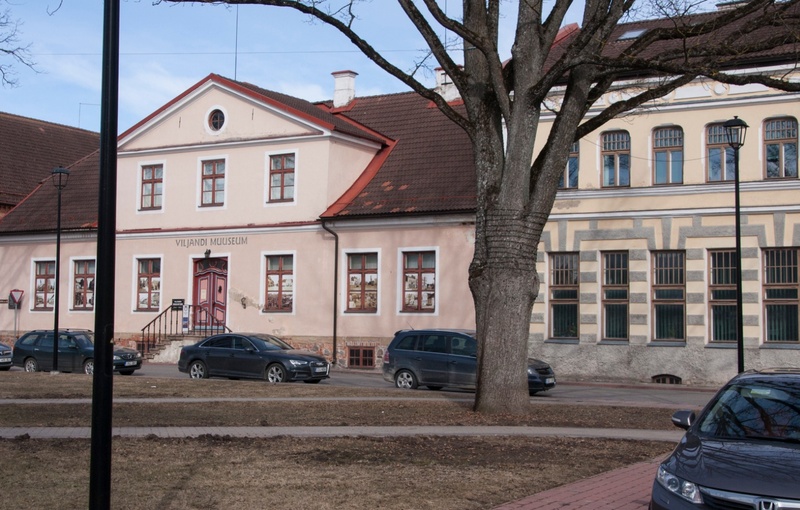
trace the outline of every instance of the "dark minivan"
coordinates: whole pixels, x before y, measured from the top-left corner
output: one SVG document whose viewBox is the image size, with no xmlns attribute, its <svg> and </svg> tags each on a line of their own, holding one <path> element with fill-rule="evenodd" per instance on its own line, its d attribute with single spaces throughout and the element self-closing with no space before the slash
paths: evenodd
<svg viewBox="0 0 800 510">
<path fill-rule="evenodd" d="M 424 385 L 433 391 L 444 387 L 475 388 L 477 368 L 477 342 L 474 331 L 455 329 L 430 329 L 426 330 L 402 330 L 397 332 L 384 354 L 383 361 L 383 378 L 399 388 L 413 389 Z M 554 371 L 547 363 L 534 359 L 528 359 L 528 385 L 530 395 L 553 388 L 556 384 Z"/>
</svg>

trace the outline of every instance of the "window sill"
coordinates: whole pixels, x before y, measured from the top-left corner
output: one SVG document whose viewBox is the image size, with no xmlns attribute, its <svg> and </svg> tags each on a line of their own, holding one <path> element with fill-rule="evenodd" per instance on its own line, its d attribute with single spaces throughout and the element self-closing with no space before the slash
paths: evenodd
<svg viewBox="0 0 800 510">
<path fill-rule="evenodd" d="M 626 340 L 602 340 L 598 342 L 598 345 L 611 345 L 624 346 L 628 346 L 630 341 Z"/>
<path fill-rule="evenodd" d="M 647 344 L 649 348 L 650 347 L 686 347 L 686 341 L 652 341 Z"/>
<path fill-rule="evenodd" d="M 576 345 L 579 344 L 580 340 L 576 338 L 574 339 L 563 339 L 557 338 L 555 339 L 547 339 L 543 342 L 545 343 L 554 344 L 563 344 L 567 345 L 572 344 Z"/>
<path fill-rule="evenodd" d="M 345 314 L 375 314 L 377 313 L 377 309 L 364 310 L 354 310 L 356 309 L 350 310 L 349 309 L 344 311 Z"/>
<path fill-rule="evenodd" d="M 716 349 L 736 349 L 737 347 L 736 342 L 729 341 L 727 342 L 715 341 L 717 342 L 710 342 L 705 345 L 705 348 Z"/>
<path fill-rule="evenodd" d="M 800 350 L 800 342 L 776 342 L 768 342 L 761 345 L 760 348 L 765 349 L 779 349 Z"/>
</svg>

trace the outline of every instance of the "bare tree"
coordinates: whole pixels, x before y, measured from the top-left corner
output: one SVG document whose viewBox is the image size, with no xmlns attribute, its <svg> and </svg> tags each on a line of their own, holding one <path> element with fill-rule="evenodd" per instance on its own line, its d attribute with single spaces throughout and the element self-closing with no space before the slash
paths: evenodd
<svg viewBox="0 0 800 510">
<path fill-rule="evenodd" d="M 14 86 L 18 84 L 15 76 L 14 63 L 21 64 L 33 68 L 35 64 L 32 59 L 29 51 L 30 45 L 21 45 L 19 39 L 21 22 L 13 18 L 10 9 L 7 8 L 0 11 L 0 82 L 5 86 Z"/>
<path fill-rule="evenodd" d="M 468 277 L 475 305 L 478 341 L 492 348 L 479 350 L 478 387 L 474 409 L 488 413 L 514 413 L 523 411 L 528 403 L 526 376 L 530 315 L 539 287 L 536 265 L 537 246 L 555 199 L 559 178 L 567 162 L 570 145 L 616 116 L 632 111 L 700 77 L 738 85 L 757 83 L 784 90 L 800 91 L 800 84 L 790 82 L 787 76 L 733 72 L 734 67 L 756 53 L 781 56 L 784 62 L 796 62 L 795 45 L 798 40 L 798 1 L 750 0 L 716 12 L 698 13 L 704 2 L 689 0 L 586 0 L 580 31 L 561 29 L 572 0 L 525 0 L 503 4 L 516 7 L 517 25 L 509 62 L 504 62 L 498 51 L 500 0 L 462 0 L 460 19 L 447 14 L 436 0 L 396 0 L 426 42 L 435 61 L 449 74 L 464 100 L 464 114 L 450 106 L 441 96 L 389 61 L 353 28 L 358 0 L 199 0 L 199 3 L 258 4 L 296 9 L 339 30 L 372 61 L 433 103 L 469 135 L 474 151 L 478 195 L 475 250 Z M 633 16 L 660 17 L 645 34 L 621 44 L 618 40 L 619 24 Z M 588 116 L 590 106 L 622 81 L 641 83 L 626 90 L 626 98 Z M 539 118 L 548 103 L 556 116 L 542 149 L 530 163 L 539 131 Z M 438 35 L 443 27 L 463 41 L 463 61 L 458 63 Z M 166 2 L 187 2 L 193 0 L 162 0 Z"/>
</svg>

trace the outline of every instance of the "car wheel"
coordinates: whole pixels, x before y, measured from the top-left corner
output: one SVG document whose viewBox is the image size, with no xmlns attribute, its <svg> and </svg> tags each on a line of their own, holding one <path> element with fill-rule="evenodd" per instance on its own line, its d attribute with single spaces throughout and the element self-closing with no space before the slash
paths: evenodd
<svg viewBox="0 0 800 510">
<path fill-rule="evenodd" d="M 190 364 L 189 371 L 190 378 L 195 379 L 206 379 L 209 377 L 207 369 L 205 364 L 201 361 L 195 361 Z"/>
<path fill-rule="evenodd" d="M 93 359 L 87 359 L 83 364 L 83 372 L 88 375 L 93 375 L 94 369 L 94 363 Z"/>
<path fill-rule="evenodd" d="M 269 382 L 274 383 L 278 383 L 286 381 L 286 371 L 283 366 L 277 363 L 268 366 L 265 372 L 265 379 Z"/>
<path fill-rule="evenodd" d="M 126 371 L 121 371 L 119 372 L 120 374 L 128 376 L 133 374 L 134 372 L 134 370 L 124 370 Z"/>
<path fill-rule="evenodd" d="M 24 365 L 24 370 L 27 372 L 38 372 L 39 370 L 39 366 L 37 361 L 33 358 L 29 358 L 25 360 Z"/>
<path fill-rule="evenodd" d="M 417 379 L 413 373 L 407 370 L 400 370 L 395 376 L 395 387 L 403 389 L 416 389 L 418 385 Z"/>
<path fill-rule="evenodd" d="M 305 383 L 312 384 L 316 384 L 320 382 L 322 380 L 318 379 L 313 379 L 309 380 L 304 380 Z"/>
<path fill-rule="evenodd" d="M 430 390 L 435 391 L 441 390 L 443 388 L 442 386 L 434 385 L 433 386 L 429 385 L 426 387 Z"/>
</svg>

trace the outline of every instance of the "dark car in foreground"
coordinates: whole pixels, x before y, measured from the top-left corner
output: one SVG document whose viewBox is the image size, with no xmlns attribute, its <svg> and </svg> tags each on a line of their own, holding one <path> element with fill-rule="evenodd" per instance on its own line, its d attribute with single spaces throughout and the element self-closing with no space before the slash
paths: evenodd
<svg viewBox="0 0 800 510">
<path fill-rule="evenodd" d="M 192 345 L 182 347 L 177 369 L 195 379 L 206 378 L 213 376 L 236 378 L 252 378 L 263 379 L 275 383 L 301 380 L 307 383 L 318 383 L 330 375 L 330 364 L 324 357 L 308 351 L 297 350 L 282 340 L 272 335 L 256 333 L 226 333 L 208 337 Z"/>
<path fill-rule="evenodd" d="M 10 369 L 12 365 L 12 348 L 6 344 L 0 343 L 0 371 L 6 371 Z"/>
<path fill-rule="evenodd" d="M 402 330 L 397 332 L 384 353 L 382 370 L 384 379 L 399 388 L 413 389 L 423 385 L 434 391 L 446 387 L 474 389 L 476 385 L 477 363 L 477 342 L 474 331 L 455 329 L 428 329 L 426 330 Z M 550 365 L 538 359 L 529 359 L 527 374 L 530 395 L 553 388 L 556 384 L 555 375 Z"/>
<path fill-rule="evenodd" d="M 83 372 L 90 375 L 94 373 L 94 336 L 92 331 L 77 329 L 63 329 L 59 331 L 58 354 L 58 370 L 62 372 Z M 27 372 L 48 371 L 53 370 L 53 330 L 35 330 L 24 334 L 14 345 L 12 359 L 13 365 L 21 367 Z M 113 370 L 124 375 L 130 375 L 142 367 L 142 356 L 137 350 L 128 348 L 115 347 L 113 351 Z"/>
<path fill-rule="evenodd" d="M 800 509 L 800 368 L 785 368 L 744 372 L 733 378 L 717 393 L 697 417 L 690 411 L 677 411 L 672 419 L 676 426 L 686 429 L 686 433 L 670 456 L 660 465 L 653 485 L 650 509 L 712 509 L 761 510 Z"/>
</svg>

